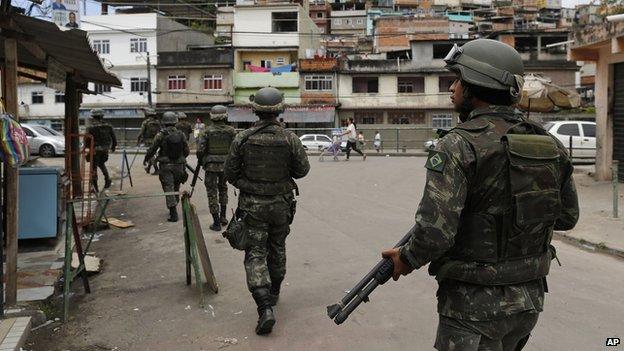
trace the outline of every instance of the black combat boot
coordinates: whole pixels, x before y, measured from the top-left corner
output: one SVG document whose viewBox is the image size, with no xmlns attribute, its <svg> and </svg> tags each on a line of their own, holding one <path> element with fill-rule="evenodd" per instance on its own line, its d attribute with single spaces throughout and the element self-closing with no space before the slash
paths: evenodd
<svg viewBox="0 0 624 351">
<path fill-rule="evenodd" d="M 270 299 L 269 300 L 271 306 L 275 306 L 277 303 L 279 299 L 280 290 L 282 281 L 283 281 L 283 277 L 282 279 L 272 279 L 272 283 L 269 292 Z"/>
<path fill-rule="evenodd" d="M 169 207 L 170 214 L 167 220 L 170 222 L 176 222 L 178 221 L 178 217 L 177 208 L 176 206 L 171 206 L 173 207 Z"/>
<path fill-rule="evenodd" d="M 219 215 L 220 214 L 214 213 L 212 214 L 214 223 L 208 227 L 210 228 L 210 229 L 214 231 L 221 231 L 221 225 Z"/>
<path fill-rule="evenodd" d="M 110 178 L 106 178 L 105 180 L 104 189 L 107 189 L 111 187 L 112 183 Z"/>
<path fill-rule="evenodd" d="M 227 221 L 226 214 L 227 206 L 225 205 L 221 205 L 220 210 L 220 223 L 223 227 L 224 226 L 228 224 L 228 219 Z"/>
<path fill-rule="evenodd" d="M 251 293 L 257 305 L 257 309 L 259 317 L 258 322 L 256 328 L 256 335 L 263 335 L 271 333 L 273 327 L 276 321 L 273 312 L 272 308 L 269 302 L 270 296 L 269 289 L 265 288 L 257 288 Z"/>
</svg>

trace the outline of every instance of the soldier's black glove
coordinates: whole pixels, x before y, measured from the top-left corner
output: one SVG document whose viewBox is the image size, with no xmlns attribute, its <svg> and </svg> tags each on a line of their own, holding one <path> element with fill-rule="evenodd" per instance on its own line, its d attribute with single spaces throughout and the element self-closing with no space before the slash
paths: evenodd
<svg viewBox="0 0 624 351">
<path fill-rule="evenodd" d="M 146 156 L 143 161 L 143 166 L 147 166 L 148 164 L 148 160 Z"/>
</svg>

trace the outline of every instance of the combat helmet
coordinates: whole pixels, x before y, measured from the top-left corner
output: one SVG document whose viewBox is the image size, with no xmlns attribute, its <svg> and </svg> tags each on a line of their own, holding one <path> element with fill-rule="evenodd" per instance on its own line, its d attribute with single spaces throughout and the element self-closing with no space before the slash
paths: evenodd
<svg viewBox="0 0 624 351">
<path fill-rule="evenodd" d="M 183 119 L 187 119 L 187 117 L 186 113 L 182 112 L 177 112 L 177 116 L 179 120 Z"/>
<path fill-rule="evenodd" d="M 144 115 L 147 117 L 152 117 L 157 115 L 155 110 L 154 109 L 149 107 L 145 107 L 144 109 L 143 107 Z"/>
<path fill-rule="evenodd" d="M 444 59 L 446 63 L 446 68 L 458 75 L 461 80 L 473 85 L 489 89 L 497 90 L 508 91 L 513 99 L 520 99 L 523 83 L 524 68 L 521 56 L 514 48 L 502 42 L 490 39 L 477 39 L 468 42 L 460 47 L 456 43 Z"/>
<path fill-rule="evenodd" d="M 103 118 L 104 114 L 104 111 L 101 109 L 93 109 L 90 111 L 91 117 L 99 119 Z"/>
<path fill-rule="evenodd" d="M 273 87 L 267 87 L 259 89 L 255 95 L 250 96 L 250 100 L 252 103 L 252 108 L 254 112 L 261 112 L 279 114 L 284 112 L 284 97 L 282 92 L 277 89 Z"/>
<path fill-rule="evenodd" d="M 226 120 L 228 116 L 227 113 L 227 109 L 225 106 L 221 105 L 216 105 L 211 108 L 210 113 L 210 119 L 213 121 L 219 121 Z"/>
<path fill-rule="evenodd" d="M 169 111 L 168 111 L 163 114 L 162 123 L 169 126 L 174 125 L 178 122 L 178 117 L 176 113 Z"/>
</svg>

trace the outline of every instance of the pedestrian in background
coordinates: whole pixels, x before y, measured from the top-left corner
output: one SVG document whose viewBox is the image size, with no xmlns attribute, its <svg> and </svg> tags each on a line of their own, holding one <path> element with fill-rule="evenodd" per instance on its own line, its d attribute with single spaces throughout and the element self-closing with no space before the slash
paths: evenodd
<svg viewBox="0 0 624 351">
<path fill-rule="evenodd" d="M 357 132 L 353 117 L 348 119 L 349 123 L 347 129 L 342 135 L 346 135 L 348 138 L 347 144 L 346 157 L 345 161 L 349 161 L 351 149 L 363 156 L 363 161 L 367 160 L 366 159 L 366 155 L 358 148 L 357 143 Z"/>
<path fill-rule="evenodd" d="M 195 140 L 198 140 L 199 137 L 204 130 L 205 129 L 205 125 L 200 118 L 197 118 L 194 127 L 194 134 Z"/>
<path fill-rule="evenodd" d="M 381 136 L 379 131 L 376 131 L 375 133 L 373 145 L 377 153 L 379 153 L 381 148 Z"/>
</svg>

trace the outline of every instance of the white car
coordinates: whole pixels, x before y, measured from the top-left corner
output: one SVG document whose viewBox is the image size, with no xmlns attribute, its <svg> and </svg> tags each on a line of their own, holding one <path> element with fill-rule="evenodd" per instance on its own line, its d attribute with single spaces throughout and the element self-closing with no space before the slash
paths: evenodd
<svg viewBox="0 0 624 351">
<path fill-rule="evenodd" d="M 33 154 L 38 154 L 43 157 L 53 157 L 59 155 L 63 155 L 65 152 L 65 138 L 62 134 L 49 127 L 33 124 L 21 124 L 22 128 L 26 134 L 29 143 L 30 153 Z"/>
<path fill-rule="evenodd" d="M 301 142 L 306 150 L 322 150 L 331 146 L 332 144 L 332 139 L 326 135 L 322 134 L 305 134 L 300 137 Z"/>
<path fill-rule="evenodd" d="M 596 157 L 596 122 L 580 121 L 555 121 L 545 123 L 544 127 L 547 131 L 558 139 L 568 150 L 570 146 L 570 141 L 572 144 L 572 157 L 575 158 L 591 159 Z"/>
</svg>

